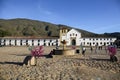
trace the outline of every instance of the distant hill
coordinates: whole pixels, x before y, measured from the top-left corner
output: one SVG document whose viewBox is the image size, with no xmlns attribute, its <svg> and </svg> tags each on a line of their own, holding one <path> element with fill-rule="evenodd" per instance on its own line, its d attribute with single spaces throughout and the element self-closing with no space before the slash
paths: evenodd
<svg viewBox="0 0 120 80">
<path fill-rule="evenodd" d="M 112 33 L 104 33 L 105 36 L 117 37 L 115 38 L 120 39 L 120 32 L 116 32 Z"/>
<path fill-rule="evenodd" d="M 37 37 L 46 36 L 58 36 L 59 27 L 57 25 L 45 22 L 33 20 L 25 19 L 12 19 L 8 20 L 0 20 L 0 36 L 39 36 Z"/>
<path fill-rule="evenodd" d="M 59 25 L 55 24 L 54 24 L 47 22 L 40 21 L 27 19 L 22 19 L 18 18 L 16 19 L 7 19 L 9 20 L 4 19 L 0 19 L 0 37 L 11 36 L 13 37 L 18 36 L 16 37 L 21 36 L 19 37 L 25 36 L 29 36 L 44 37 L 42 36 L 47 37 L 58 37 L 59 35 L 59 31 L 60 27 L 64 27 L 70 29 L 74 28 L 69 26 L 58 24 Z M 117 34 L 97 34 L 90 32 L 80 29 L 75 29 L 82 33 L 82 37 L 104 37 L 108 36 L 107 37 L 109 36 L 116 37 Z M 120 37 L 119 35 L 118 37 Z"/>
</svg>

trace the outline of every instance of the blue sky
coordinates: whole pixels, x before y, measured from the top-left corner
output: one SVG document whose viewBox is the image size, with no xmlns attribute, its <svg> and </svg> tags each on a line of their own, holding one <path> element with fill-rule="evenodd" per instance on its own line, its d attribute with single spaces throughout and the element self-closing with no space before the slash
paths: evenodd
<svg viewBox="0 0 120 80">
<path fill-rule="evenodd" d="M 86 30 L 92 32 L 102 34 L 100 33 L 111 32 L 120 32 L 120 0 L 0 0 L 0 18 L 4 19 L 21 18 L 26 18 L 30 19 L 43 21 L 52 23 L 57 24 L 62 24 L 70 26 L 77 28 Z"/>
</svg>

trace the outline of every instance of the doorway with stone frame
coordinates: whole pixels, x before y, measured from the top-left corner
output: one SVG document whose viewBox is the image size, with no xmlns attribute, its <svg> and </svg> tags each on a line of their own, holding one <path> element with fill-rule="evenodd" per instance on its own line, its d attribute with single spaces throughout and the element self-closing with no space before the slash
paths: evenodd
<svg viewBox="0 0 120 80">
<path fill-rule="evenodd" d="M 77 38 L 73 37 L 71 39 L 71 44 L 72 46 L 76 46 L 76 39 Z"/>
</svg>

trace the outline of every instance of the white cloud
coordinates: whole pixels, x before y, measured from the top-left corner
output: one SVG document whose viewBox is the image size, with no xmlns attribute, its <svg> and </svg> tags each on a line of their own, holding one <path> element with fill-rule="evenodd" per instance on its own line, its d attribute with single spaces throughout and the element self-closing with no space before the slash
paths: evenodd
<svg viewBox="0 0 120 80">
<path fill-rule="evenodd" d="M 43 12 L 47 15 L 52 15 L 52 12 L 46 10 L 46 11 Z"/>
<path fill-rule="evenodd" d="M 57 13 L 52 11 L 51 11 L 47 8 L 42 7 L 42 5 L 39 5 L 37 6 L 38 10 L 39 13 L 37 13 L 40 19 L 42 18 L 43 21 L 52 22 L 50 23 L 55 23 L 55 24 L 59 22 L 60 24 L 61 20 L 64 20 L 64 18 L 60 17 L 62 16 Z"/>
</svg>

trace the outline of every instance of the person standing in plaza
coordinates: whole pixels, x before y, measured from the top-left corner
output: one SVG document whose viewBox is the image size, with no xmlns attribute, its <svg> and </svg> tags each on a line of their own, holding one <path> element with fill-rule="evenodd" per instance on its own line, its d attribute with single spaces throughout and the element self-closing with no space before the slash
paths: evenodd
<svg viewBox="0 0 120 80">
<path fill-rule="evenodd" d="M 92 46 L 90 46 L 91 54 L 93 51 L 93 50 Z"/>
<path fill-rule="evenodd" d="M 97 50 L 98 46 L 96 44 L 95 46 L 95 52 L 97 55 Z"/>
<path fill-rule="evenodd" d="M 85 56 L 85 54 L 86 48 L 84 46 L 82 50 L 82 55 Z"/>
<path fill-rule="evenodd" d="M 80 53 L 82 53 L 83 47 L 81 42 L 80 47 Z"/>
</svg>

